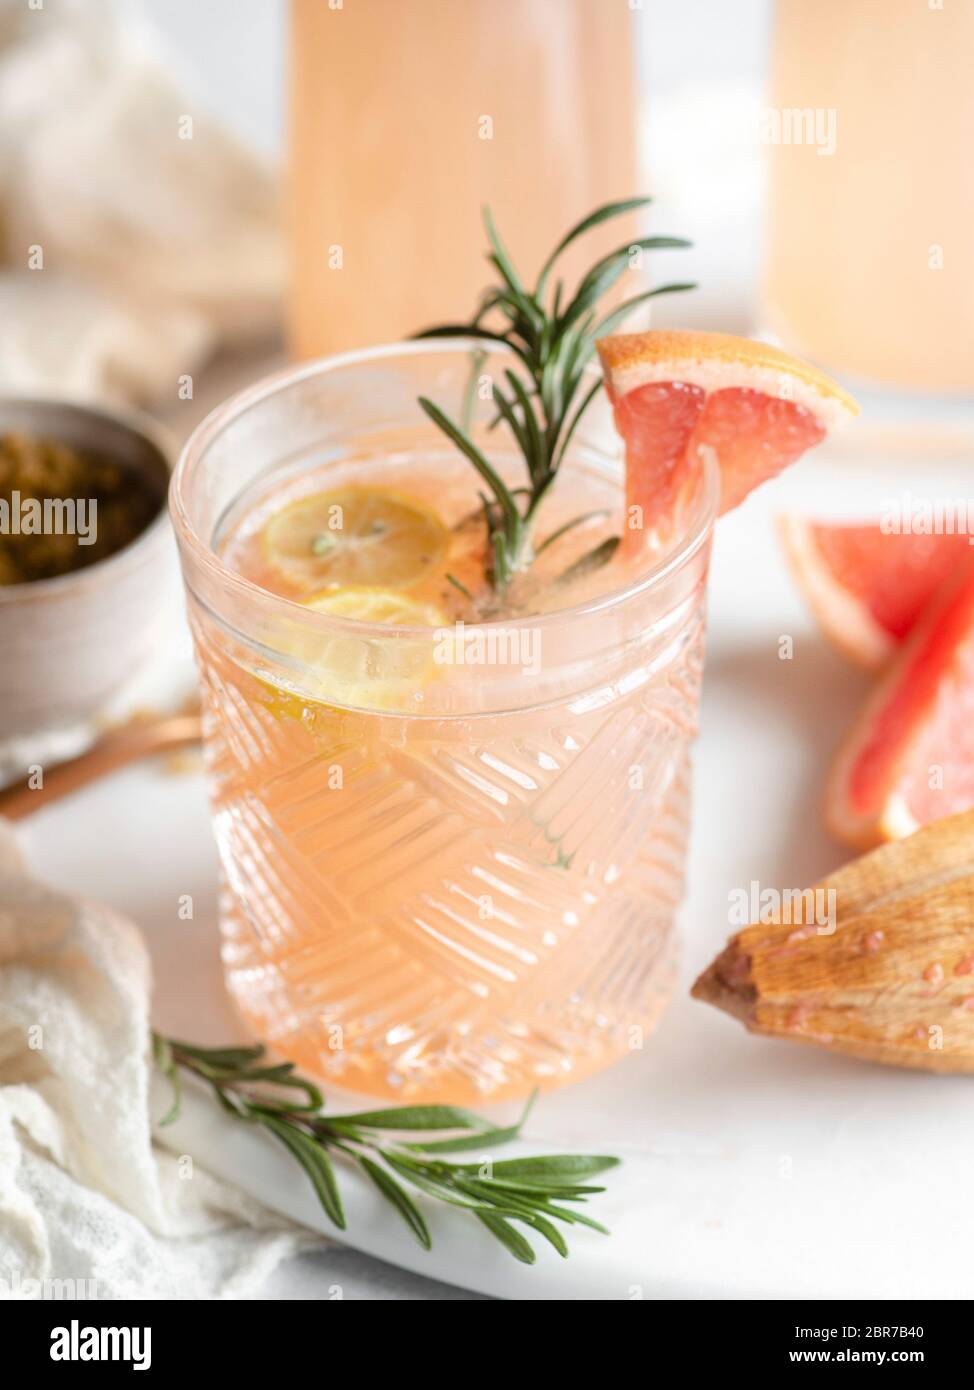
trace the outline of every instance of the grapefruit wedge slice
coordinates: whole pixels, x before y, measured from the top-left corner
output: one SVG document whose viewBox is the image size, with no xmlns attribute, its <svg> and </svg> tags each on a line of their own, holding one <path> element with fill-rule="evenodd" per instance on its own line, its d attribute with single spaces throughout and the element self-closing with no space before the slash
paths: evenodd
<svg viewBox="0 0 974 1390">
<path fill-rule="evenodd" d="M 912 631 L 948 577 L 965 563 L 971 551 L 967 535 L 930 535 L 884 532 L 878 521 L 863 523 L 820 523 L 790 514 L 778 520 L 779 535 L 792 572 L 826 638 L 853 662 L 870 670 L 885 666 Z"/>
<path fill-rule="evenodd" d="M 858 412 L 857 404 L 843 389 L 817 370 L 764 343 L 719 333 L 688 331 L 651 331 L 639 334 L 622 334 L 599 340 L 598 348 L 617 428 L 626 445 L 627 515 L 629 529 L 659 539 L 669 538 L 699 480 L 703 460 L 710 450 L 720 468 L 721 514 L 737 506 L 756 485 L 777 474 Z"/>
<path fill-rule="evenodd" d="M 968 556 L 966 564 L 928 611 L 876 689 L 839 752 L 830 775 L 826 798 L 826 822 L 832 833 L 845 842 L 862 848 L 906 836 L 921 826 L 974 806 L 974 557 Z"/>
</svg>

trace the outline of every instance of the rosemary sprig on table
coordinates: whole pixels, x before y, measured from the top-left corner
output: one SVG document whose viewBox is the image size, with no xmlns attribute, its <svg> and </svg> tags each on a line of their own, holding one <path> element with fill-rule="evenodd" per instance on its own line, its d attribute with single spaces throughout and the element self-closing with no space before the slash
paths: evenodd
<svg viewBox="0 0 974 1390">
<path fill-rule="evenodd" d="M 173 1104 L 161 1124 L 173 1123 L 180 1111 L 182 1070 L 209 1084 L 221 1105 L 237 1119 L 258 1125 L 285 1146 L 306 1173 L 327 1216 L 342 1231 L 347 1227 L 332 1155 L 358 1166 L 395 1210 L 423 1249 L 433 1244 L 424 1215 L 408 1188 L 467 1212 L 483 1224 L 516 1259 L 531 1265 L 537 1257 L 531 1244 L 516 1222 L 537 1233 L 566 1258 L 569 1247 L 555 1222 L 584 1225 L 607 1235 L 605 1228 L 576 1208 L 604 1188 L 589 1185 L 586 1180 L 619 1164 L 614 1157 L 567 1154 L 494 1161 L 489 1151 L 517 1139 L 531 1107 L 530 1101 L 516 1123 L 500 1128 L 464 1108 L 442 1105 L 397 1107 L 325 1117 L 323 1095 L 314 1083 L 296 1074 L 291 1063 L 265 1064 L 263 1046 L 203 1048 L 152 1033 L 154 1060 L 173 1087 Z M 474 1162 L 450 1162 L 444 1154 L 477 1154 Z M 412 1143 L 393 1136 L 411 1132 L 425 1135 Z"/>
<path fill-rule="evenodd" d="M 608 203 L 584 218 L 565 235 L 543 265 L 533 289 L 527 289 L 496 231 L 489 208 L 483 213 L 490 247 L 487 257 L 500 282 L 486 291 L 471 323 L 438 325 L 417 335 L 422 338 L 462 335 L 509 346 L 520 360 L 521 370 L 504 369 L 504 385 L 494 381 L 491 394 L 498 411 L 491 427 L 505 421 L 526 463 L 529 486 L 522 491 L 510 489 L 471 437 L 465 420 L 459 425 L 429 398 L 420 398 L 420 406 L 476 468 L 487 490 L 481 494 L 490 558 L 490 580 L 502 592 L 514 575 L 533 561 L 532 531 L 540 505 L 551 486 L 577 426 L 602 382 L 596 379 L 582 391 L 584 376 L 598 338 L 613 331 L 639 305 L 659 295 L 695 288 L 692 283 L 672 283 L 639 293 L 600 318 L 597 305 L 626 272 L 636 251 L 690 246 L 682 237 L 645 237 L 631 241 L 598 260 L 582 278 L 567 303 L 564 282 L 553 277 L 560 256 L 580 236 L 609 219 L 648 205 L 653 200 L 643 197 Z M 496 327 L 484 322 L 493 314 Z"/>
</svg>

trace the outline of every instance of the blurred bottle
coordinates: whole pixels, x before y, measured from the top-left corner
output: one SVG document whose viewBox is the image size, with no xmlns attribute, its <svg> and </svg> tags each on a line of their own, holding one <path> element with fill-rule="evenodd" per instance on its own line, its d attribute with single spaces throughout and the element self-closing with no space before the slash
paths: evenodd
<svg viewBox="0 0 974 1390">
<path fill-rule="evenodd" d="M 974 137 L 974 81 L 970 75 L 974 43 L 974 0 L 778 0 L 773 44 L 771 104 L 763 115 L 770 158 L 769 237 L 763 324 L 787 346 L 840 373 L 887 385 L 936 392 L 974 389 L 974 182 L 968 174 Z"/>
<path fill-rule="evenodd" d="M 627 4 L 590 0 L 368 0 L 291 0 L 290 345 L 294 356 L 307 357 L 405 337 L 436 322 L 469 319 L 490 273 L 485 265 L 481 207 L 489 202 L 502 237 L 526 279 L 533 276 L 564 230 L 602 201 L 637 195 L 635 75 L 631 14 Z M 573 273 L 624 240 L 632 226 L 618 221 L 588 237 L 578 255 L 565 261 Z"/>
</svg>

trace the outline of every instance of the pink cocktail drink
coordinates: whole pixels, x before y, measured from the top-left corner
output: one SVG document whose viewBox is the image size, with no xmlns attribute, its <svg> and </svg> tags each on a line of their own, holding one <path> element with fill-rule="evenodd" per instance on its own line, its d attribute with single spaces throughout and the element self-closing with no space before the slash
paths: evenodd
<svg viewBox="0 0 974 1390">
<path fill-rule="evenodd" d="M 208 419 L 189 443 L 174 484 L 174 509 L 203 690 L 206 754 L 224 884 L 221 924 L 228 988 L 248 1022 L 277 1052 L 335 1084 L 381 1097 L 456 1102 L 517 1097 L 586 1075 L 642 1045 L 668 995 L 688 824 L 688 753 L 695 731 L 702 658 L 705 580 L 717 485 L 705 469 L 668 551 L 605 546 L 625 526 L 620 449 L 599 401 L 577 431 L 535 525 L 537 560 L 502 596 L 483 590 L 476 477 L 416 404 L 425 395 L 469 425 L 502 476 L 518 481 L 517 461 L 490 426 L 491 403 L 470 390 L 472 344 L 443 340 L 347 355 L 291 371 L 236 398 Z M 477 358 L 481 378 L 505 364 Z"/>
</svg>

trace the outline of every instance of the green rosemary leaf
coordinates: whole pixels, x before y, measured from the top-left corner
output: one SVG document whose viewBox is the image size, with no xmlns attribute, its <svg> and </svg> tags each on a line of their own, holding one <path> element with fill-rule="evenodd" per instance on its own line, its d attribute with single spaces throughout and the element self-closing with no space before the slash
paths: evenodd
<svg viewBox="0 0 974 1390">
<path fill-rule="evenodd" d="M 258 1061 L 265 1055 L 266 1050 L 263 1045 L 223 1048 L 207 1048 L 187 1043 L 177 1039 L 168 1040 L 174 1055 L 183 1054 L 188 1058 L 206 1063 L 212 1066 L 239 1067 Z"/>
<path fill-rule="evenodd" d="M 593 572 L 610 561 L 621 541 L 621 537 L 615 536 L 607 539 L 578 559 L 557 577 L 556 582 L 560 584 L 572 581 Z"/>
<path fill-rule="evenodd" d="M 556 458 L 556 467 L 559 466 L 580 421 L 588 406 L 603 383 L 599 377 L 592 384 L 583 397 L 579 405 L 562 435 Z"/>
<path fill-rule="evenodd" d="M 494 386 L 493 398 L 497 406 L 499 420 L 503 419 L 508 425 L 528 465 L 529 472 L 533 478 L 536 469 L 538 454 L 529 441 L 527 430 L 522 425 L 515 414 L 510 403 L 499 386 Z M 533 411 L 530 415 L 533 420 Z"/>
<path fill-rule="evenodd" d="M 257 1117 L 253 1112 L 251 1106 L 242 1095 L 232 1089 L 213 1083 L 214 1087 L 214 1092 L 221 1106 L 234 1117 L 249 1122 L 256 1122 Z M 202 1073 L 196 1072 L 195 1074 L 202 1076 Z"/>
<path fill-rule="evenodd" d="M 594 339 L 606 336 L 622 323 L 629 314 L 642 303 L 663 294 L 683 292 L 697 288 L 696 282 L 676 282 L 655 288 L 632 297 L 605 316 L 593 329 Z"/>
<path fill-rule="evenodd" d="M 521 357 L 526 359 L 525 352 L 507 338 L 504 334 L 469 324 L 452 324 L 426 329 L 414 335 L 415 340 L 459 337 L 470 338 L 513 348 Z"/>
<path fill-rule="evenodd" d="M 226 1068 L 214 1068 L 214 1070 L 222 1070 L 241 1081 L 273 1081 L 278 1086 L 298 1086 L 304 1090 L 308 1083 L 295 1075 L 295 1062 L 276 1062 L 269 1066 L 246 1066 L 240 1069 Z"/>
<path fill-rule="evenodd" d="M 457 1138 L 434 1141 L 427 1143 L 417 1142 L 404 1145 L 407 1149 L 428 1154 L 442 1154 L 466 1152 L 475 1152 L 486 1154 L 492 1146 L 498 1146 L 510 1142 L 519 1136 L 521 1127 L 520 1123 L 509 1127 L 483 1130 Z"/>
<path fill-rule="evenodd" d="M 574 298 L 563 312 L 559 321 L 559 329 L 563 332 L 584 314 L 591 310 L 599 299 L 613 288 L 616 283 L 632 266 L 632 252 L 645 248 L 653 238 L 643 238 L 616 249 L 595 265 L 580 282 Z"/>
<path fill-rule="evenodd" d="M 499 1176 L 564 1181 L 572 1185 L 575 1179 L 591 1177 L 618 1166 L 619 1158 L 603 1155 L 556 1154 L 503 1160 L 494 1165 L 493 1171 Z"/>
<path fill-rule="evenodd" d="M 179 1117 L 181 1106 L 181 1078 L 168 1040 L 153 1031 L 151 1038 L 153 1057 L 156 1065 L 169 1082 L 172 1090 L 172 1098 L 170 1108 L 159 1122 L 160 1126 L 169 1126 Z"/>
<path fill-rule="evenodd" d="M 569 396 L 576 390 L 584 368 L 595 353 L 595 342 L 594 329 L 596 321 L 595 314 L 591 312 L 586 314 L 570 329 L 564 330 L 561 337 L 562 351 L 559 364 L 560 374 L 569 385 L 562 390 L 566 406 Z"/>
<path fill-rule="evenodd" d="M 470 460 L 490 488 L 507 521 L 512 518 L 520 523 L 520 515 L 507 487 L 483 454 L 433 402 L 424 396 L 418 401 L 424 411 Z"/>
<path fill-rule="evenodd" d="M 534 1217 L 539 1214 L 559 1220 L 570 1225 L 581 1224 L 606 1235 L 610 1234 L 604 1227 L 581 1213 L 555 1204 L 547 1194 L 538 1196 L 525 1189 L 511 1191 L 507 1186 L 501 1186 L 492 1179 L 472 1179 L 460 1173 L 455 1176 L 456 1186 L 471 1198 L 490 1204 L 513 1215 Z"/>
<path fill-rule="evenodd" d="M 500 273 L 507 286 L 513 303 L 529 322 L 537 323 L 544 317 L 527 292 L 496 229 L 489 207 L 485 207 L 483 211 L 484 223 L 493 252 L 488 258 Z"/>
<path fill-rule="evenodd" d="M 475 338 L 503 344 L 507 341 L 502 333 L 465 323 L 451 323 L 435 326 L 416 332 L 413 336 L 413 340 L 425 340 L 456 337 L 461 338 Z"/>
<path fill-rule="evenodd" d="M 605 221 L 649 205 L 653 200 L 649 197 L 644 196 L 610 202 L 598 208 L 572 227 L 560 241 L 543 266 L 536 285 L 534 296 L 539 303 L 542 299 L 548 277 L 559 256 L 580 236 Z"/>
<path fill-rule="evenodd" d="M 562 1209 L 553 1205 L 543 1198 L 534 1197 L 528 1193 L 516 1193 L 503 1189 L 498 1192 L 490 1181 L 478 1182 L 463 1180 L 460 1185 L 472 1196 L 482 1197 L 510 1217 L 531 1222 L 551 1216 L 570 1224 L 578 1224 L 568 1218 L 577 1214 L 571 1212 L 567 1218 Z"/>
<path fill-rule="evenodd" d="M 324 1107 L 324 1099 L 319 1089 L 312 1083 L 303 1078 L 292 1076 L 293 1064 L 285 1064 L 264 1068 L 242 1068 L 212 1067 L 202 1062 L 197 1062 L 198 1075 L 216 1084 L 232 1080 L 237 1083 L 253 1083 L 260 1086 L 279 1087 L 286 1091 L 298 1091 L 305 1094 L 304 1104 L 298 1104 L 292 1095 L 282 1096 L 276 1100 L 264 1090 L 261 1094 L 260 1100 L 263 1108 L 317 1113 Z"/>
<path fill-rule="evenodd" d="M 293 1076 L 295 1064 L 287 1062 L 259 1067 L 250 1067 L 239 1070 L 227 1069 L 240 1079 L 255 1080 L 261 1080 L 283 1084 L 289 1081 L 295 1085 L 300 1085 L 302 1089 L 308 1084 Z"/>
<path fill-rule="evenodd" d="M 213 1065 L 198 1059 L 197 1064 L 199 1072 L 216 1082 L 231 1077 L 237 1079 L 270 1082 L 283 1085 L 294 1069 L 291 1063 L 262 1067 Z"/>
<path fill-rule="evenodd" d="M 572 530 L 590 521 L 605 518 L 609 513 L 604 509 L 598 509 L 578 515 L 557 528 L 538 545 L 535 551 L 535 556 L 538 556 Z"/>
<path fill-rule="evenodd" d="M 468 600 L 473 601 L 473 595 L 467 586 L 462 583 L 458 578 L 451 573 L 447 572 L 445 576 L 446 581 L 464 595 Z"/>
<path fill-rule="evenodd" d="M 490 499 L 481 490 L 478 494 L 488 533 L 495 527 L 494 514 Z"/>
<path fill-rule="evenodd" d="M 519 1129 L 524 1126 L 534 1108 L 540 1093 L 537 1086 L 530 1094 L 525 1102 L 518 1124 Z"/>
<path fill-rule="evenodd" d="M 645 237 L 636 239 L 608 254 L 587 272 L 578 286 L 575 298 L 562 316 L 562 324 L 573 322 L 581 313 L 590 308 L 601 295 L 607 292 L 632 264 L 632 252 L 639 250 L 664 249 L 683 249 L 689 247 L 690 243 L 680 238 L 658 237 Z"/>
<path fill-rule="evenodd" d="M 343 1123 L 341 1119 L 323 1116 L 317 1117 L 306 1117 L 302 1115 L 302 1119 L 313 1130 L 318 1141 L 327 1145 L 334 1142 L 338 1145 L 348 1140 L 369 1147 L 375 1145 L 372 1136 L 352 1125 Z"/>
<path fill-rule="evenodd" d="M 529 466 L 529 471 L 533 479 L 542 477 L 547 467 L 547 455 L 531 398 L 521 379 L 509 369 L 505 369 L 504 375 L 521 409 L 524 425 L 525 442 L 522 449 Z"/>
<path fill-rule="evenodd" d="M 468 434 L 472 426 L 478 379 L 488 354 L 482 349 L 476 349 L 471 354 L 470 372 L 463 397 L 461 412 L 461 427 L 464 433 Z"/>
<path fill-rule="evenodd" d="M 516 1179 L 505 1179 L 491 1172 L 490 1176 L 477 1179 L 489 1183 L 491 1190 L 508 1191 L 519 1194 L 529 1199 L 550 1200 L 554 1194 L 561 1200 L 572 1200 L 585 1201 L 589 1195 L 594 1195 L 604 1192 L 606 1188 L 589 1185 L 581 1186 L 568 1186 L 559 1182 L 544 1182 L 539 1179 L 533 1179 L 529 1182 Z"/>
<path fill-rule="evenodd" d="M 502 291 L 495 286 L 491 286 L 481 292 L 479 303 L 471 325 L 479 327 L 483 318 L 493 309 L 497 307 L 502 296 Z"/>
<path fill-rule="evenodd" d="M 489 1146 L 500 1146 L 518 1138 L 534 1107 L 539 1093 L 536 1088 L 530 1095 L 525 1103 L 520 1116 L 514 1124 L 504 1127 L 486 1127 L 471 1135 L 424 1144 L 420 1143 L 403 1145 L 408 1149 L 421 1150 L 426 1153 L 442 1153 L 478 1150 L 483 1153 Z"/>
<path fill-rule="evenodd" d="M 507 288 L 494 297 L 494 307 L 506 307 L 510 315 L 517 317 L 522 315 L 530 322 L 532 317 L 527 303 L 527 293 L 506 253 L 497 240 L 496 232 L 492 230 L 492 224 L 488 222 L 488 234 L 495 249 L 487 255 L 488 261 L 499 273 Z"/>
<path fill-rule="evenodd" d="M 301 1130 L 285 1121 L 266 1115 L 260 1115 L 259 1123 L 277 1137 L 282 1144 L 287 1147 L 305 1170 L 309 1177 L 321 1205 L 333 1223 L 341 1230 L 346 1229 L 346 1221 L 333 1166 L 324 1149 Z"/>
<path fill-rule="evenodd" d="M 502 590 L 507 586 L 515 571 L 514 551 L 513 544 L 509 542 L 507 533 L 499 529 L 494 529 L 489 532 L 493 557 L 492 575 L 495 586 Z"/>
<path fill-rule="evenodd" d="M 544 1205 L 542 1209 L 545 1215 L 554 1217 L 570 1225 L 581 1225 L 607 1237 L 610 1233 L 607 1228 L 583 1213 L 559 1206 L 549 1202 Z"/>
<path fill-rule="evenodd" d="M 427 1250 L 431 1249 L 432 1242 L 428 1227 L 422 1213 L 409 1195 L 390 1173 L 365 1155 L 358 1155 L 357 1160 L 359 1165 L 386 1199 L 398 1210 L 409 1229 L 422 1247 Z"/>
<path fill-rule="evenodd" d="M 350 1122 L 362 1128 L 376 1128 L 407 1131 L 414 1130 L 441 1131 L 455 1129 L 484 1131 L 492 1126 L 487 1121 L 473 1113 L 461 1108 L 445 1105 L 420 1105 L 409 1107 L 394 1107 L 373 1111 L 344 1114 L 335 1118 L 342 1122 Z"/>
<path fill-rule="evenodd" d="M 603 295 L 608 293 L 622 277 L 631 269 L 630 252 L 629 248 L 622 248 L 600 268 L 598 275 L 593 278 L 586 277 L 577 289 L 575 296 L 564 310 L 558 322 L 559 333 L 563 334 L 580 319 L 594 309 L 595 304 Z"/>
<path fill-rule="evenodd" d="M 425 1165 L 413 1163 L 402 1154 L 396 1154 L 388 1150 L 382 1150 L 382 1157 L 391 1167 L 419 1190 L 448 1204 L 468 1209 L 472 1211 L 491 1210 L 490 1205 L 466 1193 L 462 1188 L 440 1178 Z"/>
<path fill-rule="evenodd" d="M 507 1186 L 502 1188 L 494 1183 L 490 1177 L 476 1178 L 470 1176 L 458 1166 L 453 1167 L 452 1179 L 457 1189 L 487 1207 L 499 1208 L 513 1214 L 522 1213 L 533 1215 L 539 1207 L 546 1204 L 547 1198 L 538 1198 L 516 1187 Z"/>
<path fill-rule="evenodd" d="M 563 1258 L 568 1258 L 569 1253 L 567 1244 L 561 1232 L 550 1222 L 540 1215 L 536 1215 L 530 1218 L 526 1217 L 522 1219 L 546 1239 Z"/>
<path fill-rule="evenodd" d="M 477 1217 L 510 1252 L 520 1262 L 531 1265 L 536 1262 L 536 1255 L 529 1241 L 506 1220 L 501 1216 L 478 1210 Z"/>
</svg>

